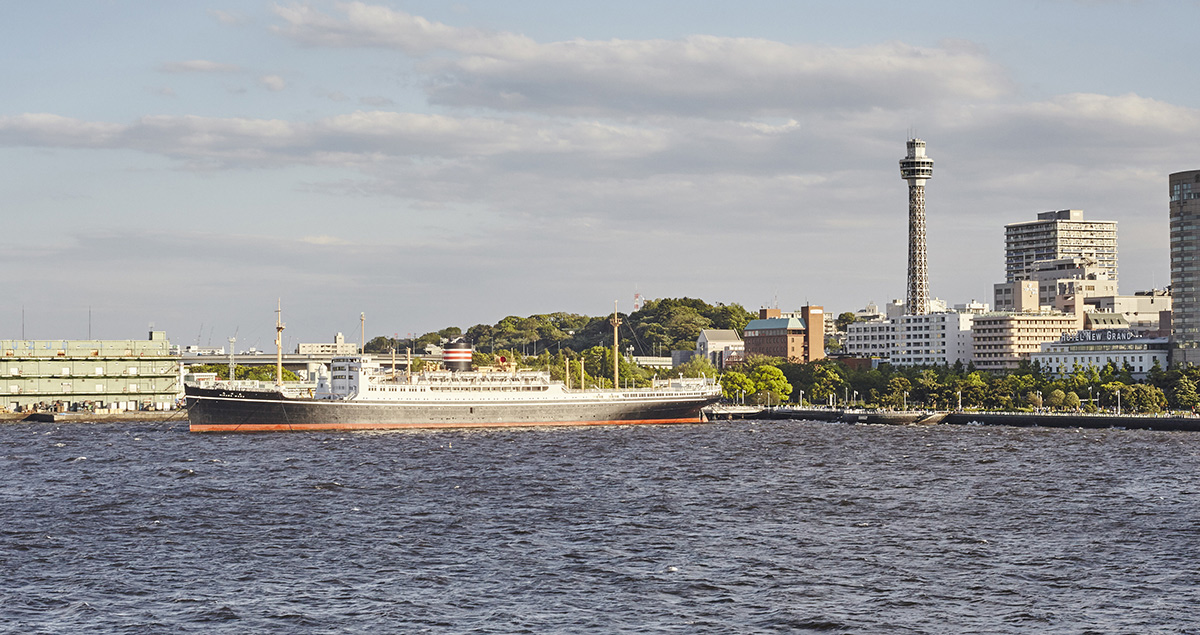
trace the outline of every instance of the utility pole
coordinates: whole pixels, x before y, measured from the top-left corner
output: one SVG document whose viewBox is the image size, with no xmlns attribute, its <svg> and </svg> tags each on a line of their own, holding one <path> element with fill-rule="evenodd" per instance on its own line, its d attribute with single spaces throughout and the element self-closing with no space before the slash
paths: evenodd
<svg viewBox="0 0 1200 635">
<path fill-rule="evenodd" d="M 276 328 L 277 334 L 275 342 L 277 347 L 277 362 L 276 385 L 281 387 L 282 383 L 282 333 L 285 327 L 281 319 L 281 299 L 279 299 L 277 306 L 277 321 Z"/>
<path fill-rule="evenodd" d="M 618 335 L 618 327 L 622 324 L 617 311 L 618 301 L 614 300 L 614 314 L 610 321 L 613 327 L 614 336 L 613 351 L 613 386 L 614 390 L 619 389 L 619 383 L 618 379 L 619 373 L 619 358 Z"/>
</svg>

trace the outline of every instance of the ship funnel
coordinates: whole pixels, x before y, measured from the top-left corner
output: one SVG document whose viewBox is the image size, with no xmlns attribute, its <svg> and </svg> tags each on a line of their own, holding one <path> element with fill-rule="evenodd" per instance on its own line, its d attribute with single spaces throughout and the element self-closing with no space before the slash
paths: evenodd
<svg viewBox="0 0 1200 635">
<path fill-rule="evenodd" d="M 471 345 L 465 342 L 455 342 L 444 345 L 443 353 L 443 364 L 446 369 L 453 371 L 468 371 L 472 370 L 473 351 Z"/>
</svg>

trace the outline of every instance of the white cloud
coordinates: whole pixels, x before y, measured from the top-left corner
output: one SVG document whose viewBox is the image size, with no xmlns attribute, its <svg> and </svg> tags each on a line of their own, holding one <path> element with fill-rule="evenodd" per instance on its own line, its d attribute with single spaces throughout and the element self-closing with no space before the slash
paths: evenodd
<svg viewBox="0 0 1200 635">
<path fill-rule="evenodd" d="M 260 85 L 273 92 L 283 91 L 286 88 L 287 84 L 284 78 L 278 75 L 262 75 L 258 80 Z"/>
<path fill-rule="evenodd" d="M 234 26 L 245 24 L 249 21 L 245 15 L 235 12 L 211 9 L 207 12 L 216 19 L 220 23 L 225 25 Z"/>
<path fill-rule="evenodd" d="M 187 61 L 167 62 L 160 67 L 160 71 L 171 73 L 233 73 L 242 70 L 237 65 L 231 64 L 220 63 L 208 60 L 191 60 Z"/>
<path fill-rule="evenodd" d="M 696 35 L 679 40 L 577 40 L 541 44 L 523 36 L 450 26 L 384 7 L 351 3 L 338 5 L 339 16 L 325 14 L 306 6 L 275 9 L 285 23 L 275 31 L 305 45 L 333 47 L 387 47 L 426 59 L 426 70 L 434 79 L 427 87 L 432 102 L 445 105 L 589 115 L 676 113 L 707 116 L 787 115 L 831 109 L 909 108 L 950 100 L 991 100 L 1013 92 L 1007 73 L 970 42 L 948 41 L 938 48 L 918 47 L 896 42 L 853 48 L 787 44 L 760 39 Z"/>
<path fill-rule="evenodd" d="M 531 51 L 537 47 L 531 39 L 522 36 L 470 28 L 457 28 L 380 6 L 374 6 L 359 2 L 339 3 L 336 8 L 344 15 L 340 18 L 329 16 L 305 5 L 294 5 L 289 7 L 275 6 L 274 11 L 287 24 L 272 28 L 275 32 L 306 45 L 330 47 L 353 47 L 372 46 L 394 48 L 410 54 L 420 55 L 440 50 L 449 50 L 462 53 L 509 51 L 515 54 L 521 51 Z"/>
</svg>

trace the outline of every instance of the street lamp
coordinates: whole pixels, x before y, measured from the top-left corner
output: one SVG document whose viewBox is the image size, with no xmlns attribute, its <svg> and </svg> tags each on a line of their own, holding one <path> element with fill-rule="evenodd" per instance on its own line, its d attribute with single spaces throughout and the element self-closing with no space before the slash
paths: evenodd
<svg viewBox="0 0 1200 635">
<path fill-rule="evenodd" d="M 799 403 L 800 407 L 804 407 L 804 390 L 800 389 L 802 390 L 799 390 Z"/>
<path fill-rule="evenodd" d="M 907 397 L 909 393 L 906 391 L 904 392 L 903 393 L 903 408 L 906 412 L 907 408 Z"/>
<path fill-rule="evenodd" d="M 961 411 L 962 409 L 962 392 L 957 390 L 958 410 Z"/>
<path fill-rule="evenodd" d="M 851 403 L 853 405 L 857 402 L 858 392 L 856 389 L 854 392 L 853 390 L 853 399 Z"/>
</svg>

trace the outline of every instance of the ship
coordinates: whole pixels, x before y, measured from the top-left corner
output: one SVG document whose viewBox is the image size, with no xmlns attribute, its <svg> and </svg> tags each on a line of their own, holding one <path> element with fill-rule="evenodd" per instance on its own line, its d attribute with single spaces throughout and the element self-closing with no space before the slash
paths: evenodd
<svg viewBox="0 0 1200 635">
<path fill-rule="evenodd" d="M 703 408 L 721 399 L 721 388 L 715 377 L 656 379 L 646 388 L 598 388 L 585 386 L 582 377 L 574 388 L 569 384 L 573 368 L 568 360 L 564 369 L 565 381 L 553 380 L 547 371 L 519 370 L 513 365 L 474 369 L 470 344 L 458 341 L 445 346 L 441 369 L 417 373 L 397 372 L 369 354 L 334 357 L 327 372 L 319 372 L 314 383 L 283 383 L 280 360 L 275 382 L 233 382 L 210 379 L 184 381 L 190 432 L 260 432 L 326 430 L 369 430 L 547 426 L 570 426 L 695 423 L 704 421 Z M 282 331 L 282 323 L 277 320 L 277 331 Z"/>
</svg>

